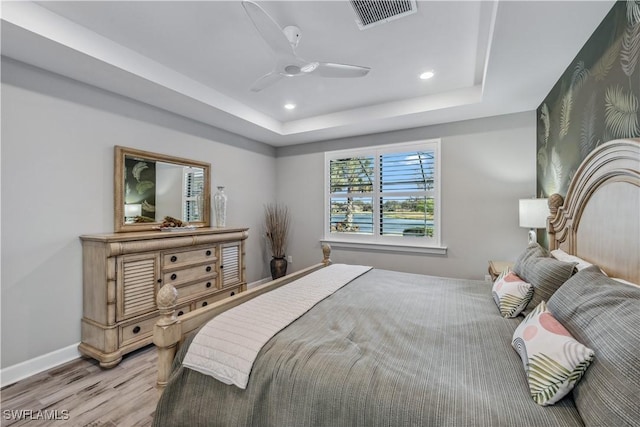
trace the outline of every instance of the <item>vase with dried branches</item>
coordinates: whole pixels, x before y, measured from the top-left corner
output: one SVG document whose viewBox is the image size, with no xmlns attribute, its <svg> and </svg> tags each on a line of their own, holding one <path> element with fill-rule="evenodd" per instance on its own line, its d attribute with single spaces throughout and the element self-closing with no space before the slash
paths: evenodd
<svg viewBox="0 0 640 427">
<path fill-rule="evenodd" d="M 287 267 L 287 261 L 285 257 L 285 252 L 290 222 L 290 214 L 287 206 L 276 203 L 265 205 L 265 227 L 266 237 L 270 247 L 272 255 L 272 259 L 270 265 L 272 278 L 276 279 L 285 275 Z"/>
</svg>

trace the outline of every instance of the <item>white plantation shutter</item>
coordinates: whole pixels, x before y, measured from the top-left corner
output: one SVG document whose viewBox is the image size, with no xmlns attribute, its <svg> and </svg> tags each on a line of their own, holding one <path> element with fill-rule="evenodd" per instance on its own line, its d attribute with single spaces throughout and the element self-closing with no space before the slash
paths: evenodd
<svg viewBox="0 0 640 427">
<path fill-rule="evenodd" d="M 432 190 L 434 185 L 434 177 L 435 169 L 434 158 L 435 154 L 433 150 L 422 150 L 416 151 L 397 153 L 387 153 L 380 156 L 381 168 L 380 166 L 381 182 L 381 186 L 384 191 L 412 192 L 416 190 Z"/>
<path fill-rule="evenodd" d="M 439 140 L 429 141 L 329 152 L 325 156 L 327 170 L 326 174 L 325 239 L 336 239 L 348 241 L 425 246 L 440 246 L 439 189 Z"/>
<path fill-rule="evenodd" d="M 330 221 L 330 229 L 337 232 L 352 232 L 370 234 L 373 227 L 373 220 L 371 215 L 355 215 L 356 212 L 372 212 L 373 195 L 375 176 L 374 156 L 352 156 L 354 157 L 330 159 L 330 210 L 331 214 Z"/>
<path fill-rule="evenodd" d="M 426 237 L 433 236 L 434 226 L 433 222 L 435 173 L 435 151 L 430 149 L 412 151 L 383 153 L 379 156 L 380 166 L 380 196 L 379 231 L 381 235 L 390 235 L 416 237 Z"/>
<path fill-rule="evenodd" d="M 184 186 L 183 219 L 188 222 L 193 221 L 200 221 L 204 220 L 200 216 L 201 210 L 199 204 L 201 201 L 199 197 L 202 193 L 204 185 L 204 169 L 200 168 L 184 168 Z"/>
</svg>

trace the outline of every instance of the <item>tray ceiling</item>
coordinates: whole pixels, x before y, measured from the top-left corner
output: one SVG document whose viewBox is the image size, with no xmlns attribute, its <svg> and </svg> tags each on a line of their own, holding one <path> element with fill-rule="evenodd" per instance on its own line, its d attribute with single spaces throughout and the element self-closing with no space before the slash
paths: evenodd
<svg viewBox="0 0 640 427">
<path fill-rule="evenodd" d="M 531 110 L 536 109 L 614 3 L 610 1 L 445 1 L 418 1 L 416 13 L 360 30 L 350 1 L 299 1 L 257 2 L 280 26 L 297 25 L 302 35 L 295 52 L 304 59 L 360 65 L 372 68 L 365 77 L 337 79 L 311 75 L 284 79 L 258 93 L 248 90 L 253 81 L 272 70 L 276 59 L 252 24 L 239 1 L 75 1 L 2 2 L 2 54 L 12 58 L 274 146 L 281 146 Z M 432 69 L 435 77 L 423 81 L 417 76 Z M 291 111 L 282 107 L 288 102 L 296 105 Z"/>
</svg>

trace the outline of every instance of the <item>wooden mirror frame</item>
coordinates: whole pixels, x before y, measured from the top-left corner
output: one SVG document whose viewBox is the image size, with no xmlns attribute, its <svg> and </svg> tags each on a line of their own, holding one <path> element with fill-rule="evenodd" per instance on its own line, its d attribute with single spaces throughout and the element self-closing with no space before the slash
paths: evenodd
<svg viewBox="0 0 640 427">
<path fill-rule="evenodd" d="M 160 225 L 162 221 L 142 223 L 125 223 L 124 214 L 124 207 L 125 203 L 124 196 L 125 183 L 124 179 L 125 167 L 125 157 L 135 157 L 152 161 L 161 162 L 197 168 L 203 168 L 204 172 L 203 205 L 203 221 L 193 221 L 188 223 L 197 227 L 210 227 L 210 204 L 211 186 L 210 181 L 211 171 L 211 167 L 210 163 L 150 152 L 115 145 L 114 150 L 115 154 L 114 177 L 114 214 L 115 232 L 122 232 L 145 231 L 152 230 Z"/>
</svg>

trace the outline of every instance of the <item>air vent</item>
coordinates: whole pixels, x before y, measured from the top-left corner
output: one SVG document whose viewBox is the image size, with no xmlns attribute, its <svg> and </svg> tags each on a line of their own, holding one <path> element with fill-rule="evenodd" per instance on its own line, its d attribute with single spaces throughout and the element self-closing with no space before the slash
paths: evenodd
<svg viewBox="0 0 640 427">
<path fill-rule="evenodd" d="M 415 0 L 349 0 L 357 16 L 356 23 L 361 30 L 407 16 L 416 12 L 417 8 Z"/>
</svg>

